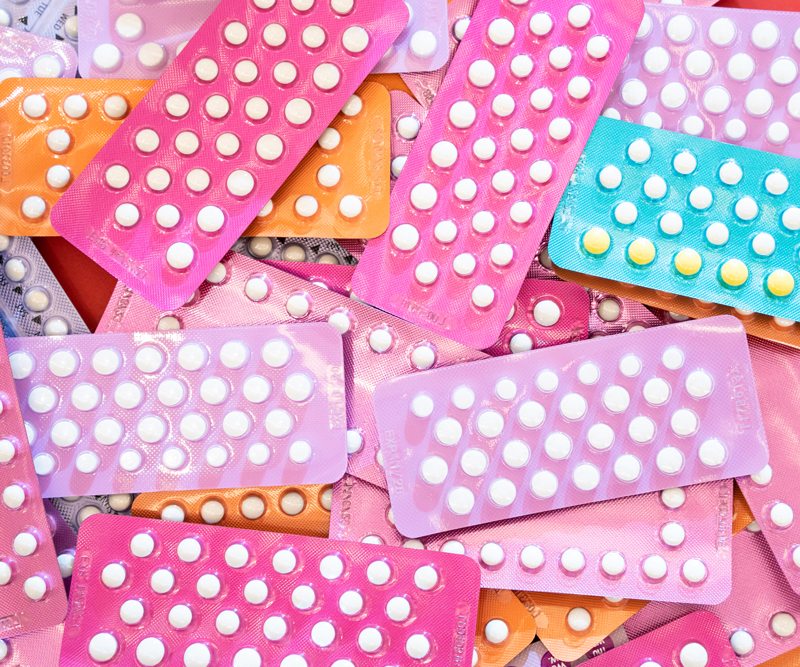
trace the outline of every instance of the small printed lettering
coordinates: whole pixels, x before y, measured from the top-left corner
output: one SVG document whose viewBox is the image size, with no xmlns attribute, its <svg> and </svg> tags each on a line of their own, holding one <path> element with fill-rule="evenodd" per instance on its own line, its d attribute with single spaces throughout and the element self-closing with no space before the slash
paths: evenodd
<svg viewBox="0 0 800 667">
<path fill-rule="evenodd" d="M 343 368 L 340 366 L 329 366 L 328 371 L 329 425 L 332 430 L 344 430 L 346 427 L 346 408 L 344 378 Z"/>
<path fill-rule="evenodd" d="M 11 134 L 8 133 L 3 135 L 0 141 L 1 160 L 2 160 L 0 168 L 0 180 L 6 184 L 12 181 L 13 146 L 13 138 Z"/>
<path fill-rule="evenodd" d="M 728 383 L 731 391 L 731 399 L 734 405 L 736 418 L 736 431 L 741 434 L 746 430 L 752 428 L 751 413 L 747 383 L 746 378 L 742 369 L 738 364 L 734 364 L 728 369 L 727 374 Z"/>
<path fill-rule="evenodd" d="M 397 435 L 394 429 L 389 429 L 384 434 L 384 443 L 389 454 L 384 459 L 386 476 L 393 486 L 395 493 L 403 493 L 403 477 L 402 462 L 398 450 L 398 442 Z"/>
<path fill-rule="evenodd" d="M 468 617 L 460 613 L 456 618 L 456 631 L 454 645 L 453 658 L 451 664 L 454 665 L 459 665 L 463 664 L 468 624 Z"/>
<path fill-rule="evenodd" d="M 109 256 L 113 260 L 124 268 L 135 277 L 143 281 L 147 276 L 147 271 L 143 263 L 137 264 L 136 260 L 128 255 L 117 247 L 106 237 L 99 236 L 96 231 L 92 230 L 88 235 L 88 239 L 100 250 Z"/>
<path fill-rule="evenodd" d="M 348 476 L 343 477 L 343 489 L 341 510 L 340 517 L 340 523 L 343 527 L 349 525 L 351 516 L 350 514 L 350 510 L 352 506 L 352 497 L 353 489 L 356 483 L 356 478 Z"/>
</svg>

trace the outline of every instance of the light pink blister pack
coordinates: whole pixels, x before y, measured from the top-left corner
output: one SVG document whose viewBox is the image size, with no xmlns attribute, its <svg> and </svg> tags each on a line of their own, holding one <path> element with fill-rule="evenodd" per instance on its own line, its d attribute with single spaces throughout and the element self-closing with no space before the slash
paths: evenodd
<svg viewBox="0 0 800 667">
<path fill-rule="evenodd" d="M 0 639 L 0 659 L 4 667 L 28 667 L 34 665 L 38 667 L 58 667 L 62 640 L 65 624 L 61 624 L 5 639 Z"/>
<path fill-rule="evenodd" d="M 69 586 L 74 567 L 75 549 L 77 541 L 77 535 L 70 527 L 56 508 L 50 501 L 45 499 L 43 502 L 56 554 L 61 575 L 67 595 L 69 591 Z"/>
<path fill-rule="evenodd" d="M 318 286 L 335 292 L 345 297 L 351 296 L 350 284 L 355 267 L 346 265 L 318 264 L 303 262 L 279 261 L 264 260 L 265 263 L 282 271 L 304 279 Z"/>
<path fill-rule="evenodd" d="M 606 103 L 605 116 L 789 156 L 800 157 L 800 133 L 796 127 L 800 116 L 800 86 L 797 60 L 800 48 L 800 17 L 797 13 L 742 9 L 649 5 L 625 65 Z"/>
<path fill-rule="evenodd" d="M 406 0 L 409 13 L 409 17 L 400 34 L 375 66 L 373 73 L 390 73 L 430 71 L 439 69 L 447 62 L 449 54 L 447 0 Z"/>
<path fill-rule="evenodd" d="M 642 3 L 605 0 L 542 2 L 538 0 L 481 0 L 454 57 L 446 77 L 392 193 L 390 226 L 384 234 L 370 241 L 354 276 L 353 289 L 362 299 L 386 311 L 481 350 L 494 343 L 511 308 L 534 255 L 632 41 L 643 12 Z"/>
<path fill-rule="evenodd" d="M 768 459 L 768 451 L 743 326 L 734 317 L 724 316 L 591 340 L 383 381 L 372 395 L 396 526 L 402 535 L 416 537 L 545 511 L 761 471 Z"/>
<path fill-rule="evenodd" d="M 405 539 L 394 527 L 395 514 L 386 491 L 348 474 L 333 486 L 330 534 L 331 538 L 420 548 L 466 554 L 481 566 L 481 587 L 636 599 L 663 600 L 717 604 L 729 595 L 731 584 L 732 481 L 724 480 L 557 510 L 480 526 L 459 529 L 416 539 Z"/>
<path fill-rule="evenodd" d="M 219 284 L 204 283 L 188 305 L 173 311 L 161 312 L 120 283 L 115 290 L 96 331 L 155 331 L 167 317 L 171 326 L 186 328 L 217 326 L 229 327 L 288 322 L 329 322 L 342 334 L 347 412 L 348 471 L 385 489 L 386 483 L 371 400 L 372 391 L 383 380 L 429 368 L 486 358 L 486 354 L 471 349 L 376 310 L 354 299 L 346 297 L 252 259 L 231 252 L 222 260 L 227 278 Z"/>
<path fill-rule="evenodd" d="M 113 333 L 63 337 L 18 338 L 9 341 L 10 364 L 31 440 L 39 486 L 46 497 L 77 496 L 168 490 L 327 483 L 340 478 L 346 467 L 346 421 L 341 337 L 327 325 L 307 326 L 286 325 L 136 333 Z"/>
<path fill-rule="evenodd" d="M 391 107 L 391 126 L 390 143 L 391 165 L 390 172 L 391 176 L 390 189 L 392 189 L 404 166 L 427 115 L 427 110 L 408 95 L 401 91 L 390 91 Z"/>
<path fill-rule="evenodd" d="M 224 0 L 56 205 L 50 215 L 54 228 L 93 260 L 160 308 L 177 308 L 185 302 L 278 189 L 345 104 L 349 115 L 364 113 L 360 99 L 350 97 L 406 23 L 408 12 L 402 0 Z M 365 214 L 362 201 L 356 199 L 346 211 L 352 221 Z"/>
<path fill-rule="evenodd" d="M 163 665 L 259 667 L 273 664 L 284 667 L 425 664 L 442 667 L 463 663 L 472 651 L 479 592 L 478 566 L 461 556 L 258 531 L 97 514 L 81 528 L 77 550 L 78 566 L 72 588 L 71 607 L 61 652 L 61 667 L 82 667 L 92 661 L 134 667 Z"/>
<path fill-rule="evenodd" d="M 0 26 L 0 80 L 13 77 L 66 78 L 75 78 L 78 57 L 74 48 L 66 42 L 39 36 L 20 30 Z"/>
</svg>

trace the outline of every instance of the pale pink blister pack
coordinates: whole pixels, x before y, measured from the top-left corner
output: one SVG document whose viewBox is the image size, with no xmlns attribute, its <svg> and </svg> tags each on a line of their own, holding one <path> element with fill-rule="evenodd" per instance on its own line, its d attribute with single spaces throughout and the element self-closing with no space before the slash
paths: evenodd
<svg viewBox="0 0 800 667">
<path fill-rule="evenodd" d="M 372 395 L 396 526 L 403 536 L 416 537 L 555 509 L 757 472 L 767 463 L 768 451 L 744 330 L 740 322 L 729 315 L 586 341 L 383 381 Z"/>
<path fill-rule="evenodd" d="M 31 664 L 40 667 L 58 667 L 61 646 L 64 629 L 64 623 L 32 632 L 0 640 L 0 658 L 3 662 L 4 667 L 26 667 Z"/>
<path fill-rule="evenodd" d="M 348 474 L 333 486 L 330 534 L 332 538 L 466 554 L 480 565 L 482 587 L 599 596 L 613 600 L 623 598 L 718 604 L 728 596 L 731 586 L 732 481 L 723 480 L 558 510 L 485 525 L 459 529 L 416 539 L 405 539 L 394 527 L 395 514 L 386 491 Z"/>
<path fill-rule="evenodd" d="M 602 113 L 609 117 L 789 156 L 800 157 L 800 89 L 798 63 L 800 52 L 800 17 L 797 13 L 742 9 L 649 5 L 624 66 Z"/>
<path fill-rule="evenodd" d="M 439 69 L 447 62 L 449 53 L 447 10 L 447 0 L 406 0 L 409 16 L 408 21 L 403 24 L 402 32 L 382 56 L 375 67 L 372 73 L 390 73 L 430 71 Z"/>
<path fill-rule="evenodd" d="M 408 10 L 400 0 L 224 0 L 56 205 L 50 215 L 54 228 L 93 260 L 160 308 L 176 308 L 183 304 L 243 232 L 343 106 L 351 116 L 363 112 L 360 99 L 350 97 L 407 22 Z M 362 200 L 354 196 L 342 214 L 344 223 L 365 214 Z M 84 202 L 96 202 L 89 211 Z"/>
<path fill-rule="evenodd" d="M 391 107 L 391 123 L 390 146 L 391 163 L 390 170 L 390 189 L 392 189 L 404 166 L 427 115 L 427 110 L 408 95 L 401 91 L 390 91 Z"/>
<path fill-rule="evenodd" d="M 542 2 L 535 0 L 483 0 L 477 7 L 430 112 L 393 191 L 389 228 L 384 234 L 370 241 L 354 276 L 353 289 L 362 299 L 388 312 L 479 350 L 495 342 L 537 249 L 641 21 L 643 7 L 640 1 L 620 3 L 607 0 Z"/>
<path fill-rule="evenodd" d="M 0 26 L 0 80 L 13 77 L 64 78 L 75 78 L 78 57 L 74 47 L 63 41 L 58 41 L 23 31 Z"/>
<path fill-rule="evenodd" d="M 50 501 L 45 499 L 43 503 L 56 554 L 61 576 L 64 582 L 66 593 L 69 594 L 69 586 L 74 566 L 75 549 L 77 541 L 77 535 L 70 527 L 54 505 Z"/>
<path fill-rule="evenodd" d="M 104 515 L 89 518 L 80 531 L 77 552 L 78 567 L 71 594 L 71 609 L 62 646 L 60 667 L 82 667 L 92 661 L 130 667 L 150 667 L 167 663 L 206 667 L 225 664 L 240 667 L 279 665 L 283 667 L 424 664 L 446 667 L 471 655 L 478 607 L 479 577 L 477 565 L 460 556 L 257 531 Z"/>
<path fill-rule="evenodd" d="M 169 325 L 184 328 L 219 326 L 227 327 L 287 322 L 327 322 L 342 334 L 347 420 L 347 471 L 384 488 L 386 484 L 371 400 L 372 391 L 383 380 L 429 368 L 486 358 L 486 354 L 471 349 L 376 310 L 354 299 L 346 297 L 252 259 L 230 252 L 222 261 L 227 278 L 219 284 L 204 283 L 188 305 L 173 311 L 161 312 L 120 283 L 115 290 L 96 331 L 155 331 L 168 317 Z"/>
<path fill-rule="evenodd" d="M 290 325 L 136 333 L 113 333 L 63 337 L 20 338 L 9 340 L 9 359 L 31 440 L 39 486 L 46 497 L 126 493 L 163 490 L 326 483 L 339 479 L 346 467 L 346 421 L 341 337 L 327 325 L 300 326 Z"/>
<path fill-rule="evenodd" d="M 304 279 L 318 286 L 335 292 L 345 297 L 351 297 L 350 283 L 356 266 L 345 265 L 317 264 L 303 262 L 278 261 L 267 260 L 263 262 L 282 271 Z"/>
</svg>

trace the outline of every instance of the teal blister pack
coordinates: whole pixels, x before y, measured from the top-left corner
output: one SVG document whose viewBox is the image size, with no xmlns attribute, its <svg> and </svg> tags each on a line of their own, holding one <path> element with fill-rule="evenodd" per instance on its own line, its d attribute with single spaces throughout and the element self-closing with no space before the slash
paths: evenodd
<svg viewBox="0 0 800 667">
<path fill-rule="evenodd" d="M 577 272 L 793 320 L 800 320 L 800 160 L 602 117 L 598 121 L 554 217 L 549 244 L 549 256 L 557 266 Z"/>
</svg>

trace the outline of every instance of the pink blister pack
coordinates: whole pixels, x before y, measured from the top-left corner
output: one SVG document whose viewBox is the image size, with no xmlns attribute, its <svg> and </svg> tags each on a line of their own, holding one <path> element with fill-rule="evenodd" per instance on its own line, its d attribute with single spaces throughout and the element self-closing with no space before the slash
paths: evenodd
<svg viewBox="0 0 800 667">
<path fill-rule="evenodd" d="M 13 77 L 64 78 L 74 78 L 76 74 L 78 57 L 74 48 L 63 41 L 58 41 L 23 31 L 0 26 L 0 80 Z"/>
<path fill-rule="evenodd" d="M 348 474 L 333 486 L 330 537 L 341 539 L 466 554 L 481 566 L 481 587 L 608 597 L 611 601 L 623 598 L 718 604 L 728 596 L 731 586 L 732 481 L 723 480 L 558 510 L 481 526 L 459 529 L 416 539 L 403 538 L 394 525 L 395 513 L 386 491 Z"/>
<path fill-rule="evenodd" d="M 46 497 L 130 493 L 149 491 L 329 483 L 341 477 L 346 467 L 346 421 L 341 336 L 323 324 L 299 327 L 290 325 L 172 331 L 10 339 L 8 348 L 15 386 L 30 435 L 39 486 Z"/>
<path fill-rule="evenodd" d="M 372 73 L 390 73 L 430 71 L 439 69 L 447 62 L 449 45 L 447 31 L 448 27 L 447 0 L 406 0 L 409 13 L 409 17 L 400 34 L 380 59 Z"/>
<path fill-rule="evenodd" d="M 418 135 L 427 115 L 427 110 L 407 94 L 401 91 L 390 91 L 391 107 L 391 123 L 390 146 L 391 162 L 390 173 L 391 177 L 390 184 L 390 189 L 392 189 L 404 166 L 415 140 Z"/>
<path fill-rule="evenodd" d="M 402 0 L 224 0 L 51 211 L 51 220 L 57 231 L 109 272 L 162 309 L 177 308 L 186 301 L 261 210 L 341 109 L 352 116 L 366 112 L 359 97 L 349 98 L 404 26 L 409 12 Z M 344 210 L 352 221 L 365 214 L 362 201 L 356 196 Z M 96 202 L 89 212 L 84 202 Z"/>
<path fill-rule="evenodd" d="M 161 312 L 122 284 L 118 284 L 96 331 L 155 331 L 168 317 L 170 326 L 185 328 L 217 326 L 227 327 L 286 322 L 329 322 L 342 334 L 347 412 L 348 471 L 385 489 L 386 483 L 371 400 L 372 391 L 383 380 L 429 368 L 486 358 L 486 354 L 471 349 L 383 313 L 357 301 L 236 253 L 230 253 L 222 260 L 227 278 L 219 284 L 204 283 L 188 305 L 173 311 Z"/>
<path fill-rule="evenodd" d="M 649 5 L 624 67 L 606 103 L 605 116 L 794 157 L 800 157 L 800 134 L 796 129 L 800 117 L 800 86 L 797 59 L 800 46 L 800 17 L 794 12 Z"/>
<path fill-rule="evenodd" d="M 379 384 L 372 397 L 396 526 L 401 534 L 414 537 L 577 505 L 758 472 L 767 464 L 768 452 L 744 329 L 731 315 L 714 318 L 605 337 L 392 379 Z"/>
<path fill-rule="evenodd" d="M 248 530 L 105 515 L 89 518 L 80 531 L 70 610 L 61 652 L 61 667 L 82 667 L 92 661 L 130 667 L 182 664 L 194 667 L 280 665 L 284 667 L 423 664 L 445 667 L 463 663 L 472 650 L 479 593 L 478 566 L 461 556 Z"/>
<path fill-rule="evenodd" d="M 38 667 L 58 667 L 61 646 L 64 629 L 64 623 L 32 632 L 0 640 L 0 659 L 4 667 L 28 667 L 34 665 Z"/>
<path fill-rule="evenodd" d="M 77 535 L 70 527 L 53 504 L 46 498 L 43 503 L 47 517 L 48 525 L 53 542 L 61 575 L 67 595 L 69 591 L 69 586 L 74 566 L 75 549 L 77 541 Z"/>
<path fill-rule="evenodd" d="M 353 278 L 353 289 L 365 301 L 395 315 L 479 350 L 492 345 L 497 339 L 538 246 L 627 52 L 643 14 L 642 2 L 557 0 L 544 6 L 528 0 L 483 0 L 477 7 L 438 94 L 393 191 L 389 227 L 384 234 L 370 241 Z"/>
<path fill-rule="evenodd" d="M 350 285 L 355 266 L 346 265 L 320 264 L 301 262 L 267 260 L 263 262 L 282 271 L 304 279 L 319 287 L 333 291 L 345 297 L 350 297 L 351 292 Z"/>
</svg>

